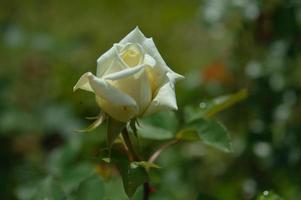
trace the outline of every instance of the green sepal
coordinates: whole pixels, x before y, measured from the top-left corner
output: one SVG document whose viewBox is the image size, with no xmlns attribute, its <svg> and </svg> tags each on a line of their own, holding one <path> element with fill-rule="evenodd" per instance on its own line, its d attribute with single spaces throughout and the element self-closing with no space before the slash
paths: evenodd
<svg viewBox="0 0 301 200">
<path fill-rule="evenodd" d="M 132 119 L 129 124 L 130 127 L 134 134 L 137 139 L 138 137 L 137 130 L 138 120 L 136 119 Z"/>
<path fill-rule="evenodd" d="M 131 162 L 131 166 L 133 167 L 138 166 L 144 167 L 147 171 L 152 168 L 158 169 L 161 168 L 161 167 L 154 163 L 146 161 L 134 161 L 136 162 Z"/>
<path fill-rule="evenodd" d="M 109 152 L 113 144 L 120 134 L 123 128 L 124 129 L 126 127 L 126 123 L 125 122 L 121 122 L 114 119 L 110 117 L 108 118 L 107 133 L 107 140 Z"/>
<path fill-rule="evenodd" d="M 81 132 L 79 133 L 86 132 L 90 132 L 94 130 L 103 123 L 105 119 L 105 116 L 102 112 L 101 114 L 97 116 L 95 121 L 85 129 L 79 130 L 74 130 L 77 132 Z M 93 119 L 91 118 L 90 118 L 88 119 Z M 93 118 L 95 118 L 94 116 Z"/>
</svg>

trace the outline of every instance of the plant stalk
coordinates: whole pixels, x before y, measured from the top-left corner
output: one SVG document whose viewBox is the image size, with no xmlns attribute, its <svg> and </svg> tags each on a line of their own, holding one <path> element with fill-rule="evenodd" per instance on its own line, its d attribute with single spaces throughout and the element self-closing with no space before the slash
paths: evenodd
<svg viewBox="0 0 301 200">
<path fill-rule="evenodd" d="M 138 155 L 135 150 L 130 139 L 129 134 L 126 128 L 125 127 L 122 131 L 122 136 L 128 149 L 128 151 L 132 161 L 142 161 L 142 160 Z M 150 191 L 150 187 L 148 182 L 145 182 L 143 186 L 144 190 L 143 196 L 143 200 L 148 200 L 149 198 Z"/>
<path fill-rule="evenodd" d="M 163 151 L 169 147 L 170 146 L 178 142 L 180 140 L 176 139 L 172 139 L 174 140 L 171 140 L 159 147 L 150 157 L 148 161 L 148 162 L 153 163 L 158 157 L 162 152 Z"/>
</svg>

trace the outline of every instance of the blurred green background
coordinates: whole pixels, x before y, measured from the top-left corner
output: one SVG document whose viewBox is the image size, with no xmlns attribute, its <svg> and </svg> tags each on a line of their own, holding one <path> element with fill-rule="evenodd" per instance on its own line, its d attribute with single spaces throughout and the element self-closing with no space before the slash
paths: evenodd
<svg viewBox="0 0 301 200">
<path fill-rule="evenodd" d="M 86 127 L 89 123 L 84 117 L 98 115 L 99 111 L 92 94 L 84 92 L 72 93 L 72 88 L 80 76 L 87 71 L 96 72 L 96 59 L 138 25 L 147 37 L 153 37 L 158 48 L 168 65 L 177 72 L 187 77 L 177 84 L 177 96 L 180 109 L 176 116 L 181 116 L 181 109 L 188 105 L 197 105 L 204 100 L 245 88 L 249 90 L 250 95 L 248 99 L 216 116 L 229 128 L 232 137 L 234 152 L 227 154 L 206 146 L 201 143 L 183 143 L 173 146 L 162 154 L 157 162 L 163 168 L 153 173 L 151 185 L 154 191 L 151 196 L 152 200 L 216 199 L 227 200 L 242 200 L 255 199 L 258 194 L 265 190 L 272 190 L 288 200 L 298 200 L 301 195 L 301 50 L 301 3 L 297 0 L 270 0 L 266 1 L 230 0 L 186 0 L 146 1 L 136 0 L 46 1 L 30 0 L 26 1 L 2 0 L 0 4 L 0 109 L 0 199 L 42 199 L 43 194 L 47 194 L 50 199 L 65 199 L 64 193 L 73 193 L 77 199 L 126 199 L 119 176 L 114 170 L 110 179 L 105 183 L 104 178 L 90 177 L 91 171 L 96 171 L 105 177 L 110 173 L 106 165 L 100 162 L 98 158 L 102 148 L 106 146 L 105 137 L 105 128 L 101 127 L 89 134 L 77 134 L 73 130 Z M 148 156 L 162 141 L 142 140 L 141 151 Z M 164 117 L 157 126 L 165 126 Z M 82 191 L 75 191 L 80 182 Z M 91 180 L 85 184 L 87 177 Z"/>
</svg>

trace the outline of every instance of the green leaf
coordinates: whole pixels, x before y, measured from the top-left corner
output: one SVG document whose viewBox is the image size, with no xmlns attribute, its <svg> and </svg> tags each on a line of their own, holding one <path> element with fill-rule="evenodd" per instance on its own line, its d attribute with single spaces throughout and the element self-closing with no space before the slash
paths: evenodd
<svg viewBox="0 0 301 200">
<path fill-rule="evenodd" d="M 52 177 L 46 177 L 41 183 L 37 185 L 37 188 L 35 193 L 32 199 L 35 200 L 47 199 L 50 200 L 62 200 L 66 199 L 65 195 L 62 189 L 58 184 Z"/>
<path fill-rule="evenodd" d="M 223 96 L 216 98 L 209 102 L 202 102 L 200 105 L 201 109 L 203 109 L 204 113 L 204 114 L 206 117 L 210 117 L 223 110 L 247 98 L 248 94 L 247 90 L 245 89 L 243 89 L 236 93 L 229 95 Z"/>
<path fill-rule="evenodd" d="M 273 192 L 269 191 L 264 191 L 261 195 L 257 197 L 257 200 L 283 200 L 282 198 Z"/>
<path fill-rule="evenodd" d="M 111 159 L 113 163 L 117 166 L 118 170 L 120 173 L 122 178 L 124 189 L 126 193 L 129 197 L 132 197 L 139 186 L 143 184 L 147 181 L 148 181 L 148 174 L 145 169 L 144 167 L 137 165 L 131 165 L 126 155 L 124 155 L 119 152 L 115 150 L 112 150 L 112 157 Z"/>
<path fill-rule="evenodd" d="M 201 140 L 206 144 L 212 146 L 225 152 L 232 152 L 232 146 L 230 136 L 228 131 L 224 125 L 217 121 L 212 119 L 205 120 L 203 119 L 199 119 L 190 124 L 187 128 L 179 132 L 177 135 L 178 138 L 181 137 L 187 140 L 190 139 L 197 139 L 196 135 L 198 135 Z"/>
<path fill-rule="evenodd" d="M 107 163 L 110 163 L 111 161 L 111 159 L 109 158 L 104 158 L 101 160 Z"/>
<path fill-rule="evenodd" d="M 87 199 L 92 200 L 98 200 L 103 198 L 105 192 L 104 185 L 104 184 L 98 174 L 94 173 L 79 184 L 78 188 L 71 194 L 72 199 L 77 200 Z"/>
<path fill-rule="evenodd" d="M 170 139 L 174 137 L 174 132 L 176 132 L 178 125 L 178 121 L 174 112 L 168 111 L 170 112 L 160 112 L 140 120 L 139 121 L 138 128 L 137 126 L 139 136 L 143 138 L 157 140 L 163 140 Z"/>
<path fill-rule="evenodd" d="M 201 193 L 200 192 L 197 198 L 197 200 L 215 200 L 217 199 L 207 194 Z"/>
<path fill-rule="evenodd" d="M 212 100 L 205 101 L 200 103 L 199 107 L 186 107 L 184 110 L 184 115 L 187 123 L 191 122 L 200 118 L 209 118 L 231 106 L 247 98 L 248 94 L 247 90 L 243 89 L 236 93 L 215 98 Z"/>
<path fill-rule="evenodd" d="M 195 129 L 191 128 L 185 128 L 187 129 L 183 129 L 176 134 L 176 139 L 180 140 L 189 141 L 196 141 L 200 140 L 200 137 Z"/>
<path fill-rule="evenodd" d="M 60 177 L 58 177 L 58 180 L 63 189 L 66 194 L 69 194 L 78 187 L 80 183 L 88 177 L 94 172 L 94 167 L 87 163 L 81 163 L 79 164 L 75 164 L 71 167 L 68 167 L 68 169 L 65 169 Z"/>
<path fill-rule="evenodd" d="M 112 146 L 114 142 L 117 138 L 121 132 L 124 127 L 125 129 L 126 123 L 115 120 L 113 118 L 109 117 L 108 119 L 107 136 L 107 140 L 109 149 L 111 149 Z"/>
<path fill-rule="evenodd" d="M 140 136 L 147 139 L 160 140 L 164 140 L 173 138 L 173 133 L 169 130 L 161 128 L 145 123 L 141 123 L 140 127 L 138 127 L 138 132 Z"/>
</svg>

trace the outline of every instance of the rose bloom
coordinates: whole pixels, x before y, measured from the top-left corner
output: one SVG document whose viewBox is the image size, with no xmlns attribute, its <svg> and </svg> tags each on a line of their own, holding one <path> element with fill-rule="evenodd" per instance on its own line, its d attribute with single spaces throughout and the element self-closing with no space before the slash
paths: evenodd
<svg viewBox="0 0 301 200">
<path fill-rule="evenodd" d="M 163 60 L 154 43 L 152 38 L 146 38 L 137 26 L 133 31 L 130 32 L 127 36 L 98 58 L 97 63 L 97 69 L 96 76 L 89 72 L 82 75 L 72 90 L 81 89 L 95 93 L 96 101 L 102 110 L 108 115 L 118 121 L 126 122 L 134 118 L 146 116 L 159 111 L 170 110 L 177 110 L 177 106 L 174 86 L 175 82 L 183 77 L 170 69 Z"/>
</svg>

